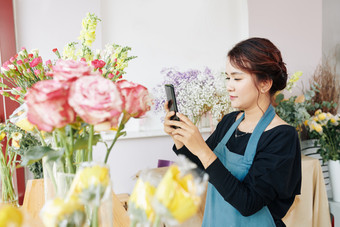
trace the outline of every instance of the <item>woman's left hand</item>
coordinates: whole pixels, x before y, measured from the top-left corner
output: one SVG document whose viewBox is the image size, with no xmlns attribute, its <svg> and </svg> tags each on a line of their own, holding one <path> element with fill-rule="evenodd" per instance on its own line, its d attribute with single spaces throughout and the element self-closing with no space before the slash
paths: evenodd
<svg viewBox="0 0 340 227">
<path fill-rule="evenodd" d="M 175 114 L 180 118 L 181 121 L 173 121 L 173 125 L 180 127 L 172 131 L 173 138 L 183 143 L 191 152 L 197 156 L 199 156 L 201 152 L 202 152 L 204 148 L 207 148 L 207 144 L 205 142 L 198 129 L 185 115 L 178 113 Z"/>
</svg>

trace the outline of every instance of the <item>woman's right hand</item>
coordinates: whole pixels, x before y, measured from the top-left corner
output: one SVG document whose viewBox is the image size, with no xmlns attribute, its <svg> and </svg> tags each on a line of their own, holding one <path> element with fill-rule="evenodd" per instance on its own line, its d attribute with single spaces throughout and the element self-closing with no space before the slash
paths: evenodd
<svg viewBox="0 0 340 227">
<path fill-rule="evenodd" d="M 183 147 L 183 143 L 175 139 L 174 138 L 172 133 L 175 129 L 172 126 L 172 120 L 170 119 L 173 115 L 174 117 L 175 112 L 173 111 L 170 112 L 169 108 L 168 107 L 168 101 L 166 101 L 164 105 L 164 108 L 166 112 L 166 115 L 164 121 L 164 132 L 171 136 L 174 141 L 176 148 L 179 149 Z"/>
</svg>

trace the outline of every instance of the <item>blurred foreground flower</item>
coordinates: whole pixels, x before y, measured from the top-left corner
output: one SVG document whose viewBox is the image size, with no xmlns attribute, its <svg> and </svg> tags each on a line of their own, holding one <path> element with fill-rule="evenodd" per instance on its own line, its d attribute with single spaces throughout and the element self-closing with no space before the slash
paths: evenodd
<svg viewBox="0 0 340 227">
<path fill-rule="evenodd" d="M 177 165 L 172 165 L 167 172 L 160 183 L 157 188 L 156 195 L 157 202 L 166 208 L 166 212 L 162 215 L 166 216 L 165 220 L 169 219 L 170 221 L 174 220 L 176 222 L 181 223 L 185 221 L 196 213 L 200 205 L 201 200 L 197 183 L 194 182 L 194 177 L 191 173 L 183 175 Z"/>
<path fill-rule="evenodd" d="M 0 227 L 21 227 L 23 223 L 24 219 L 24 216 L 21 210 L 18 208 L 11 205 L 6 205 L 0 208 Z"/>
<path fill-rule="evenodd" d="M 170 166 L 161 180 L 157 182 L 154 178 L 142 176 L 138 180 L 129 201 L 129 212 L 133 227 L 140 223 L 143 226 L 152 226 L 157 227 L 164 223 L 171 226 L 181 224 L 196 214 L 201 203 L 201 196 L 205 190 L 208 176 L 200 170 L 198 170 L 196 165 L 181 156 L 179 164 Z M 159 186 L 155 187 L 156 183 Z"/>
<path fill-rule="evenodd" d="M 137 181 L 134 189 L 129 200 L 129 204 L 128 204 L 131 222 L 131 226 L 136 226 L 138 222 L 144 226 L 149 226 L 154 222 L 156 214 L 152 206 L 152 200 L 155 194 L 156 188 L 155 186 L 151 185 L 151 183 L 150 182 L 146 182 L 142 179 L 140 177 Z"/>
</svg>

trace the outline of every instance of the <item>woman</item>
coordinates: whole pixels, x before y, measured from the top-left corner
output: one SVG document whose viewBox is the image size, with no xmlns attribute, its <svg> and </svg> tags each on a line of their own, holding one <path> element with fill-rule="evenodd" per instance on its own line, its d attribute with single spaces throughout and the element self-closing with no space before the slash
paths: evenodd
<svg viewBox="0 0 340 227">
<path fill-rule="evenodd" d="M 164 131 L 171 136 L 175 143 L 174 150 L 177 154 L 184 154 L 209 174 L 209 180 L 204 217 L 202 226 L 218 227 L 223 226 L 285 226 L 282 219 L 292 204 L 296 195 L 300 193 L 301 181 L 301 158 L 299 141 L 297 133 L 294 127 L 290 126 L 276 115 L 271 102 L 275 93 L 285 88 L 287 79 L 287 72 L 279 50 L 269 40 L 261 38 L 251 38 L 237 44 L 233 49 L 229 51 L 226 69 L 227 86 L 232 106 L 239 110 L 224 116 L 211 136 L 205 142 L 196 126 L 184 114 L 176 113 L 180 121 L 169 120 L 175 113 L 169 111 L 166 103 L 165 108 L 167 112 L 164 124 Z M 175 129 L 171 126 L 180 127 Z"/>
</svg>

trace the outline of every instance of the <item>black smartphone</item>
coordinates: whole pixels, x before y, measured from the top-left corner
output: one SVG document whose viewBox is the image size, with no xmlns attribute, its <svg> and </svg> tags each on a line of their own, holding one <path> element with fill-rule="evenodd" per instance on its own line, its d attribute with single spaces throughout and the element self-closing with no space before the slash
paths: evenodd
<svg viewBox="0 0 340 227">
<path fill-rule="evenodd" d="M 174 86 L 171 84 L 165 84 L 165 90 L 167 98 L 169 110 L 172 111 L 174 111 L 176 114 L 178 111 L 178 109 L 175 94 L 174 90 Z M 171 120 L 175 120 L 180 121 L 180 119 L 175 115 L 171 117 Z M 176 128 L 175 125 L 174 127 Z"/>
</svg>

